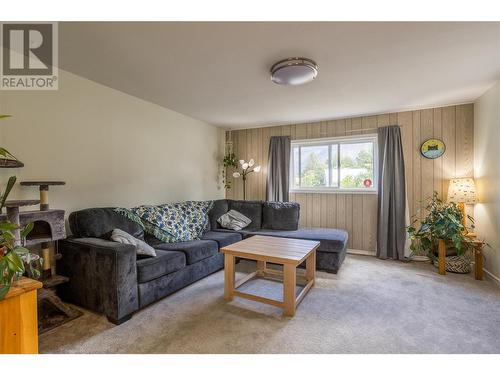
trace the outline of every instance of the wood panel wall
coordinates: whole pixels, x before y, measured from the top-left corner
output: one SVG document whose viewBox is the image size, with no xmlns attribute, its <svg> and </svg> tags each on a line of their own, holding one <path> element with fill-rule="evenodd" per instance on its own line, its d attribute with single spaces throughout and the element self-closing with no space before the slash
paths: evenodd
<svg viewBox="0 0 500 375">
<path fill-rule="evenodd" d="M 226 138 L 233 141 L 233 149 L 238 159 L 253 159 L 263 167 L 261 173 L 250 175 L 247 180 L 247 199 L 265 200 L 269 140 L 271 136 L 289 135 L 294 139 L 303 139 L 374 133 L 373 128 L 397 124 L 401 126 L 407 183 L 407 191 L 411 217 L 422 217 L 426 199 L 436 190 L 441 198 L 446 198 L 449 178 L 458 177 L 473 177 L 473 104 L 460 105 L 411 111 L 301 124 L 227 131 Z M 349 231 L 349 249 L 374 252 L 376 248 L 376 228 L 377 194 L 310 193 L 296 193 L 290 195 L 290 200 L 301 204 L 301 215 L 300 222 L 301 226 L 341 228 Z M 421 157 L 420 148 L 422 142 L 432 137 L 442 139 L 446 145 L 446 151 L 442 158 L 431 160 Z M 243 188 L 241 179 L 234 179 L 228 172 L 232 187 L 226 191 L 226 197 L 232 199 L 242 199 Z"/>
</svg>

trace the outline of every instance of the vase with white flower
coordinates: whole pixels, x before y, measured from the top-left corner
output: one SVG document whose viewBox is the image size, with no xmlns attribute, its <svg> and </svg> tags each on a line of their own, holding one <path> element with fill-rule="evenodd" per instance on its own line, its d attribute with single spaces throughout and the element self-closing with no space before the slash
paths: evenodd
<svg viewBox="0 0 500 375">
<path fill-rule="evenodd" d="M 243 199 L 246 200 L 246 183 L 247 175 L 254 172 L 259 173 L 261 169 L 261 165 L 255 165 L 255 163 L 254 159 L 250 159 L 248 162 L 244 160 L 239 160 L 241 171 L 234 172 L 233 175 L 234 178 L 239 178 L 241 177 L 243 181 Z"/>
</svg>

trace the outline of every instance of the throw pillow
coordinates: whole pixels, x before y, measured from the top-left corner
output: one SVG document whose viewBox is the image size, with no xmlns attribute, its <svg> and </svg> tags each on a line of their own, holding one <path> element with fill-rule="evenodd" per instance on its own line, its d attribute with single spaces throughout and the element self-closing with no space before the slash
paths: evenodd
<svg viewBox="0 0 500 375">
<path fill-rule="evenodd" d="M 187 201 L 183 202 L 166 204 L 156 206 L 146 205 L 136 207 L 129 209 L 119 209 L 118 211 L 132 220 L 139 219 L 143 226 L 145 232 L 154 236 L 163 242 L 171 243 L 196 240 L 200 238 L 204 232 L 208 231 L 209 225 L 208 211 L 213 207 L 213 201 Z"/>
<path fill-rule="evenodd" d="M 156 255 L 155 249 L 143 241 L 134 237 L 128 233 L 122 230 L 118 229 L 113 229 L 111 236 L 111 240 L 121 243 L 130 244 L 135 246 L 137 255 L 145 255 L 155 257 Z"/>
<path fill-rule="evenodd" d="M 248 226 L 252 222 L 250 219 L 239 212 L 234 210 L 230 210 L 219 218 L 218 221 L 223 228 L 235 230 L 240 230 Z"/>
</svg>

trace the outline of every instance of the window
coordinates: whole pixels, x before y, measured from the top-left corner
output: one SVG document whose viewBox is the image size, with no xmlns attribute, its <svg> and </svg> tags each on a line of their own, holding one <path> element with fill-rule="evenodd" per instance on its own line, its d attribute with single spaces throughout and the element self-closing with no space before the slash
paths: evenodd
<svg viewBox="0 0 500 375">
<path fill-rule="evenodd" d="M 305 191 L 336 192 L 348 191 L 353 192 L 376 192 L 377 162 L 376 164 L 377 142 L 376 135 L 359 136 L 323 139 L 292 141 L 291 168 L 291 192 Z"/>
</svg>

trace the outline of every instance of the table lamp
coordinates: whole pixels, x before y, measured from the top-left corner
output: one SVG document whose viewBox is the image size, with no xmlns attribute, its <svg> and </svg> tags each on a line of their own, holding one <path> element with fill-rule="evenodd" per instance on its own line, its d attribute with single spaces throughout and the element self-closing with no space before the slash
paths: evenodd
<svg viewBox="0 0 500 375">
<path fill-rule="evenodd" d="M 477 203 L 477 197 L 475 184 L 473 178 L 458 178 L 452 179 L 450 181 L 448 193 L 448 202 L 452 202 L 457 203 L 462 213 L 462 223 L 465 227 L 466 218 L 465 209 L 465 204 L 473 204 Z"/>
</svg>

